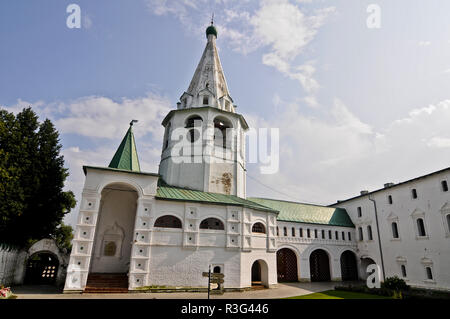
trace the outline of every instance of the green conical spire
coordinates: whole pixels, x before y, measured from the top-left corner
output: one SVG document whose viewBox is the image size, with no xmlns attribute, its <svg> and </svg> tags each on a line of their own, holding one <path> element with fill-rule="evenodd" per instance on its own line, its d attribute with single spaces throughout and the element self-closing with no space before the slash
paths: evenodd
<svg viewBox="0 0 450 319">
<path fill-rule="evenodd" d="M 140 172 L 140 166 L 134 137 L 132 129 L 133 122 L 138 121 L 134 120 L 130 122 L 130 126 L 120 145 L 115 154 L 109 165 L 110 168 L 113 168 L 127 170 Z"/>
</svg>

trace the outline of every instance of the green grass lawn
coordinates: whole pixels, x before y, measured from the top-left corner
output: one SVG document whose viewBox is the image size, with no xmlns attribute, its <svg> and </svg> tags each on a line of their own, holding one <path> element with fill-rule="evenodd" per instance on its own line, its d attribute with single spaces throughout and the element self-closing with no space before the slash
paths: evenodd
<svg viewBox="0 0 450 319">
<path fill-rule="evenodd" d="M 324 291 L 319 293 L 315 293 L 299 296 L 290 297 L 285 299 L 392 299 L 389 297 L 382 296 L 371 294 L 361 293 L 357 292 L 343 291 L 333 290 Z"/>
</svg>

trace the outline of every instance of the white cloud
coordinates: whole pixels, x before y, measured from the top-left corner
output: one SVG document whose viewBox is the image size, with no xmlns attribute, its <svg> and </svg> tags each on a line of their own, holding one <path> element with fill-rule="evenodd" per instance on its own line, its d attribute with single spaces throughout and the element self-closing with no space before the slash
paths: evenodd
<svg viewBox="0 0 450 319">
<path fill-rule="evenodd" d="M 273 175 L 258 175 L 257 165 L 248 164 L 249 175 L 258 179 L 267 185 L 277 185 L 276 189 L 287 196 L 280 195 L 248 179 L 248 194 L 297 200 L 325 204 L 357 195 L 360 190 L 365 189 L 373 190 L 381 187 L 385 182 L 400 182 L 447 167 L 450 154 L 450 99 L 439 103 L 411 111 L 405 118 L 387 124 L 382 128 L 376 129 L 361 120 L 339 99 L 335 99 L 334 104 L 327 113 L 328 118 L 318 118 L 313 115 L 304 115 L 299 104 L 276 100 L 288 107 L 268 120 L 264 120 L 254 115 L 250 117 L 249 124 L 255 127 L 280 127 L 280 172 Z"/>
<path fill-rule="evenodd" d="M 66 103 L 58 102 L 46 103 L 42 101 L 32 103 L 19 99 L 16 105 L 3 107 L 11 112 L 18 113 L 25 107 L 31 106 L 41 119 L 48 118 L 52 120 L 60 134 L 73 134 L 87 138 L 95 146 L 86 146 L 86 140 L 81 141 L 79 145 L 67 147 L 62 150 L 65 161 L 65 165 L 69 170 L 69 176 L 65 184 L 65 189 L 73 191 L 79 201 L 84 182 L 83 165 L 107 167 L 127 129 L 131 119 L 139 119 L 138 123 L 133 127 L 142 171 L 157 172 L 159 163 L 163 131 L 161 124 L 162 120 L 170 110 L 169 102 L 164 98 L 151 93 L 144 97 L 133 99 L 124 98 L 120 101 L 114 101 L 109 98 L 99 96 L 83 97 Z M 78 210 L 78 205 L 64 220 L 72 225 L 76 224 L 75 217 Z M 101 146 L 96 146 L 97 142 L 101 142 Z"/>
<path fill-rule="evenodd" d="M 170 14 L 176 17 L 189 31 L 198 34 L 202 32 L 207 19 L 214 10 L 219 10 L 225 14 L 218 16 L 215 23 L 218 27 L 220 36 L 226 39 L 224 42 L 235 51 L 245 54 L 262 48 L 262 63 L 275 68 L 289 78 L 298 81 L 308 95 L 305 100 L 308 106 L 318 106 L 316 94 L 320 86 L 314 78 L 315 68 L 312 61 L 298 65 L 295 60 L 315 37 L 319 29 L 325 22 L 328 17 L 336 11 L 335 7 L 327 7 L 319 9 L 308 15 L 303 12 L 300 3 L 312 1 L 266 0 L 259 2 L 259 6 L 255 7 L 255 2 L 249 1 L 220 1 L 212 3 L 203 0 L 187 1 L 147 0 L 147 6 L 152 13 L 158 15 Z"/>
<path fill-rule="evenodd" d="M 427 46 L 430 46 L 431 44 L 431 42 L 429 41 L 421 41 L 417 44 L 420 46 L 425 46 L 423 47 Z"/>
</svg>

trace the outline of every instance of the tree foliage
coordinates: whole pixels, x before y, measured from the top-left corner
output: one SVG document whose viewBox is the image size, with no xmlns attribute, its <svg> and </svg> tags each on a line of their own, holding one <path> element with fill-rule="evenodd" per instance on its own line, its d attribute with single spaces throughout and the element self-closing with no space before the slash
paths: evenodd
<svg viewBox="0 0 450 319">
<path fill-rule="evenodd" d="M 60 154 L 61 146 L 59 142 L 59 135 L 51 121 L 47 119 L 39 124 L 38 117 L 30 107 L 24 109 L 15 116 L 5 110 L 0 110 L 0 231 L 3 242 L 22 245 L 34 240 L 56 236 L 58 227 L 62 226 L 62 219 L 75 205 L 74 194 L 70 191 L 63 191 L 64 183 L 69 174 L 64 165 L 64 158 Z"/>
</svg>

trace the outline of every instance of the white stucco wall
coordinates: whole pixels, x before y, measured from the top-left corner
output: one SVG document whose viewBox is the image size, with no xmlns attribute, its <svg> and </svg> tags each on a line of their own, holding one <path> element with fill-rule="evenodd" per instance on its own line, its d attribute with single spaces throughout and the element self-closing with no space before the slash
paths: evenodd
<svg viewBox="0 0 450 319">
<path fill-rule="evenodd" d="M 445 217 L 450 213 L 450 191 L 444 192 L 440 183 L 445 180 L 450 183 L 450 174 L 447 170 L 440 173 L 434 174 L 375 192 L 370 195 L 376 202 L 377 207 L 382 250 L 386 277 L 390 277 L 396 275 L 406 280 L 408 284 L 427 288 L 450 289 L 450 230 Z M 341 202 L 335 205 L 346 209 L 357 228 L 362 226 L 364 237 L 364 241 L 358 241 L 358 257 L 370 256 L 381 268 L 381 261 L 378 242 L 374 205 L 366 195 L 345 202 Z M 420 217 L 424 219 L 427 236 L 422 237 L 418 236 L 416 219 Z M 391 223 L 395 221 L 398 225 L 399 239 L 393 238 Z M 425 267 L 432 267 L 433 280 L 427 279 Z M 368 240 L 367 225 L 371 225 L 373 232 L 373 240 Z M 405 265 L 407 276 L 402 277 L 401 265 Z M 414 199 L 412 195 L 412 189 L 416 189 L 418 198 Z M 362 216 L 358 217 L 357 208 L 361 206 Z M 391 205 L 387 199 L 390 194 L 393 201 Z"/>
</svg>

